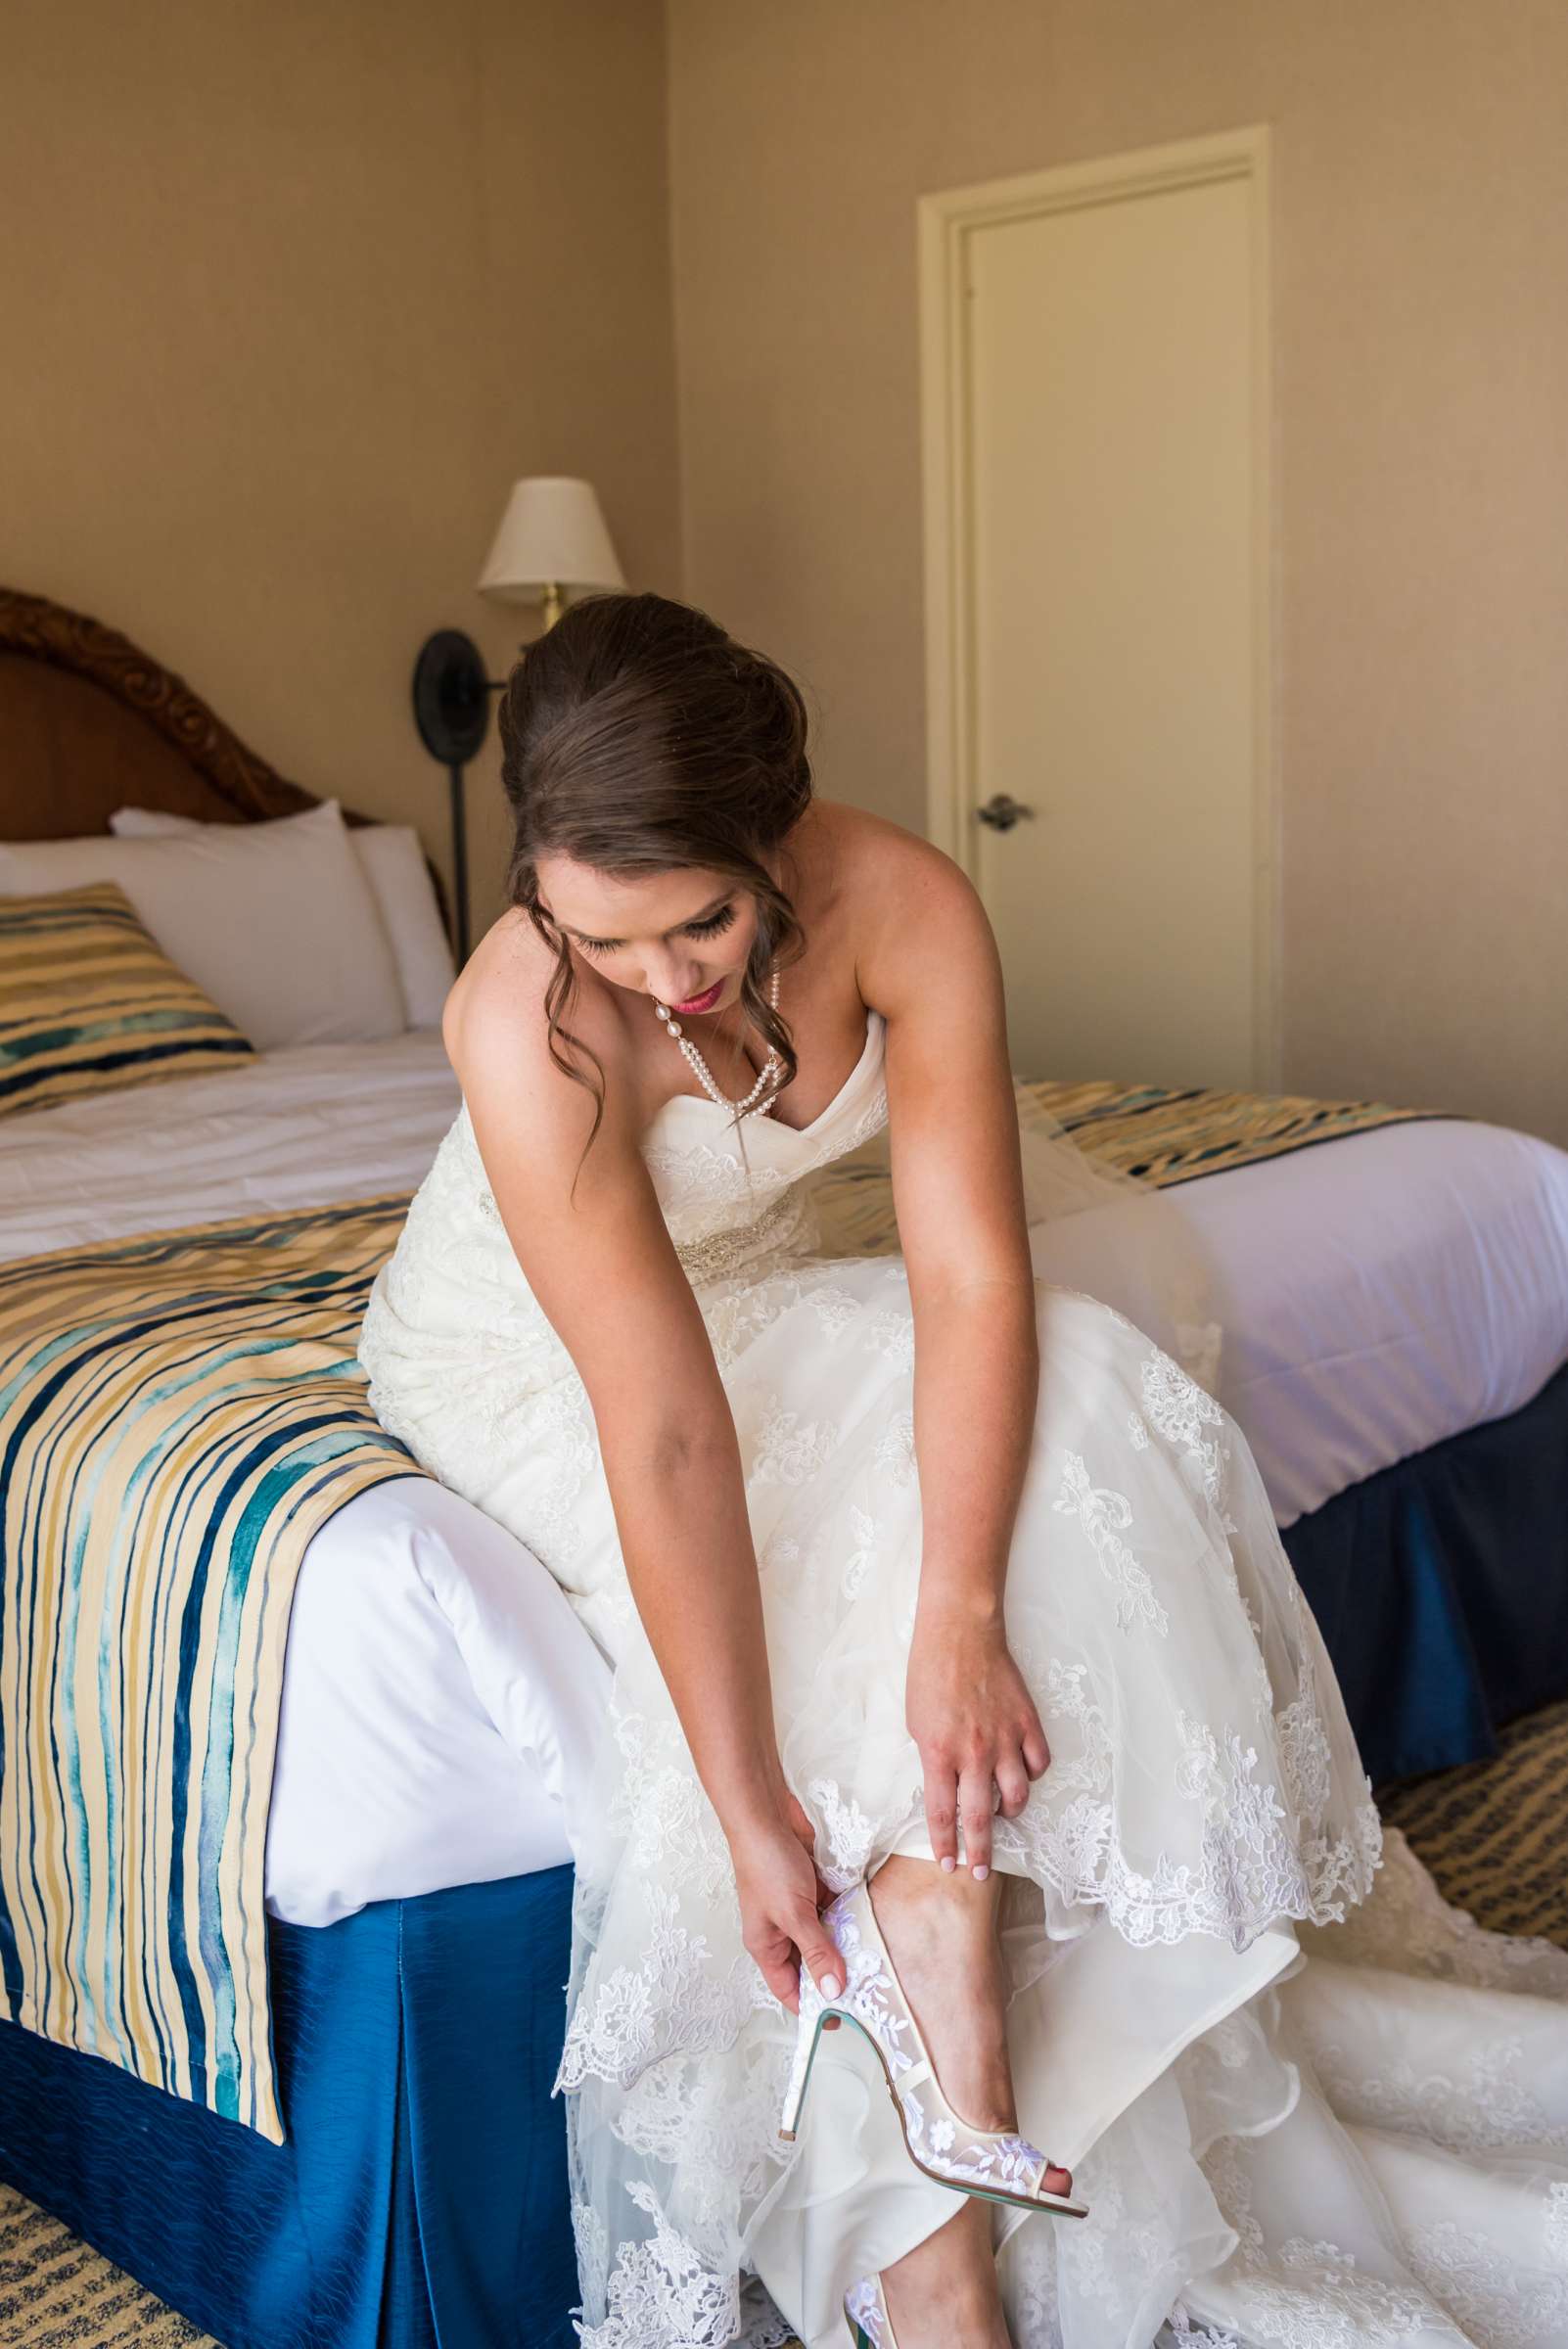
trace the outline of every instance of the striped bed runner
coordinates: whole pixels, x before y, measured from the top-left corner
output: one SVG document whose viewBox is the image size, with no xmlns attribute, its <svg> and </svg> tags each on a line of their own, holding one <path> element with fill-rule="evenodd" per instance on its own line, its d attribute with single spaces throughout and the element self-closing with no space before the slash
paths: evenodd
<svg viewBox="0 0 1568 2349">
<path fill-rule="evenodd" d="M 0 2012 L 56 2042 L 102 2055 L 147 2081 L 284 2142 L 270 2042 L 263 1882 L 265 1835 L 290 1606 L 299 1565 L 311 1535 L 348 1498 L 386 1479 L 421 1472 L 371 1413 L 354 1353 L 368 1290 L 407 1213 L 404 1196 L 104 1245 L 0 1267 Z"/>
<path fill-rule="evenodd" d="M 1398 1108 L 1375 1102 L 1327 1102 L 1301 1096 L 1266 1095 L 1207 1088 L 1171 1088 L 1101 1082 L 1068 1083 L 1047 1081 L 1020 1083 L 1018 1089 L 1057 1117 L 1081 1148 L 1124 1172 L 1166 1186 L 1396 1124 L 1452 1116 L 1452 1112 Z"/>
</svg>

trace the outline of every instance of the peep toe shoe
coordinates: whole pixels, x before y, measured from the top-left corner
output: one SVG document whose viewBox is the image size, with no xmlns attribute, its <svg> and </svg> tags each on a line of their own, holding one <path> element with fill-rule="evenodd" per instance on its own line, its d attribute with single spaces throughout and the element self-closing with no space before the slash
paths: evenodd
<svg viewBox="0 0 1568 2349">
<path fill-rule="evenodd" d="M 823 1923 L 843 1961 L 845 1990 L 837 2000 L 825 2000 L 807 1967 L 801 1969 L 799 2032 L 779 2132 L 785 2142 L 795 2141 L 823 2023 L 832 2015 L 855 2025 L 879 2057 L 911 2162 L 935 2183 L 996 2202 L 1076 2217 L 1087 2216 L 1086 2204 L 1046 2189 L 1042 2182 L 1053 2163 L 1017 2133 L 980 2130 L 961 2119 L 946 2100 L 879 1930 L 864 1880 L 837 1897 L 823 1912 Z"/>
<path fill-rule="evenodd" d="M 886 2304 L 879 2274 L 873 2274 L 852 2287 L 845 2297 L 844 2306 L 846 2318 L 855 2349 L 899 2349 Z"/>
</svg>

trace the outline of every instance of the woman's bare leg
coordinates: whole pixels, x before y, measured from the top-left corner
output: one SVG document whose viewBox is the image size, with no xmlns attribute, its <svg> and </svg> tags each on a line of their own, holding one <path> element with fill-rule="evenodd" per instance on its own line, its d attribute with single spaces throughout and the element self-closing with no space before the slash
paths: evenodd
<svg viewBox="0 0 1568 2349">
<path fill-rule="evenodd" d="M 945 2095 L 958 2116 L 983 2129 L 1016 2130 L 1017 2114 L 1005 2035 L 1005 1984 L 996 1926 L 1002 1879 L 996 1870 L 981 1883 L 965 1867 L 944 1872 L 934 1862 L 894 1855 L 878 1869 L 868 1888 L 877 1921 Z M 990 2204 L 967 2196 L 956 2215 L 883 2275 L 883 2285 L 899 2349 L 1008 2349 L 991 2244 Z M 1050 2191 L 1070 2192 L 1071 2173 L 1053 2167 L 1043 2181 Z"/>
<path fill-rule="evenodd" d="M 899 2349 L 1013 2349 L 1002 2309 L 992 2243 L 991 2206 L 973 2196 L 955 2197 L 955 2214 L 896 2264 L 882 2272 L 882 2287 Z"/>
</svg>

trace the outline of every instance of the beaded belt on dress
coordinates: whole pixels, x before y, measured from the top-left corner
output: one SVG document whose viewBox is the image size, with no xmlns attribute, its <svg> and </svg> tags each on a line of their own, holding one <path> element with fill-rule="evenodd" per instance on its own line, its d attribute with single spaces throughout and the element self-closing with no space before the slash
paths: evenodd
<svg viewBox="0 0 1568 2349">
<path fill-rule="evenodd" d="M 729 1275 L 762 1251 L 792 1247 L 801 1239 L 809 1247 L 818 1236 L 809 1199 L 798 1183 L 780 1192 L 753 1221 L 741 1226 L 720 1229 L 689 1243 L 677 1244 L 676 1253 L 693 1285 Z"/>
</svg>

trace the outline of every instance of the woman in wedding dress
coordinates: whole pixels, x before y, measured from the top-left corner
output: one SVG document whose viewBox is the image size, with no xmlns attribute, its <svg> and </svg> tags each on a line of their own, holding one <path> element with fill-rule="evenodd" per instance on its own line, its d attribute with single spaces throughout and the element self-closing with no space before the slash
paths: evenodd
<svg viewBox="0 0 1568 2349">
<path fill-rule="evenodd" d="M 517 826 L 510 899 L 451 995 L 445 1033 L 465 1098 L 372 1296 L 360 1348 L 377 1412 L 426 1468 L 506 1524 L 555 1574 L 616 1671 L 598 1775 L 568 1806 L 577 1872 L 564 2058 L 583 2339 L 595 2349 L 868 2342 L 878 2349 L 1143 2349 L 1152 2344 L 1457 2343 L 1534 2349 L 1568 2340 L 1568 1956 L 1477 1929 L 1378 1819 L 1334 1677 L 1243 1436 L 1203 1385 L 1214 1359 L 1170 1203 L 1101 1176 L 1014 1092 L 996 947 L 976 894 L 951 860 L 900 827 L 812 795 L 799 690 L 700 613 L 652 595 L 579 602 L 517 665 L 502 704 L 503 772 Z M 900 1255 L 827 1254 L 807 1178 L 887 1128 Z M 1060 1217 L 1108 1203 L 1127 1213 L 1121 1295 L 1095 1301 L 1038 1274 Z"/>
</svg>

